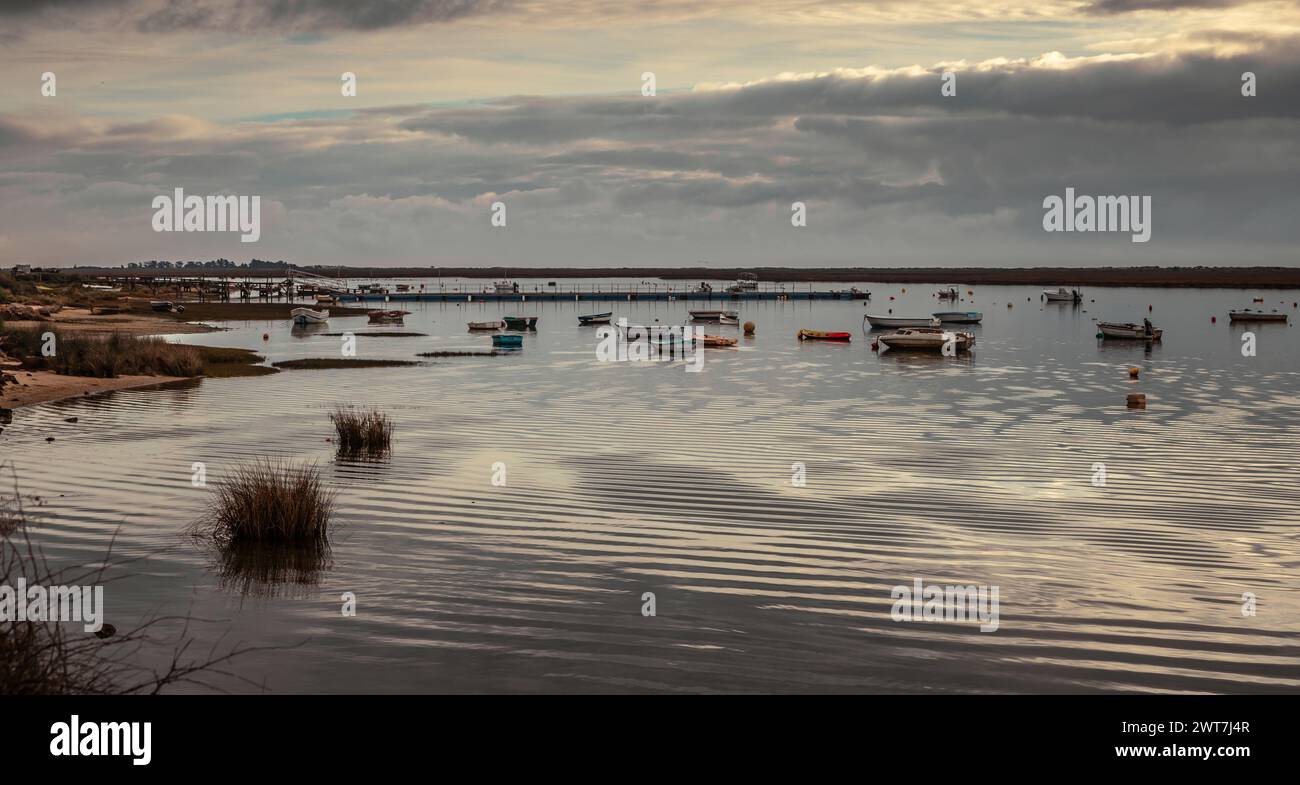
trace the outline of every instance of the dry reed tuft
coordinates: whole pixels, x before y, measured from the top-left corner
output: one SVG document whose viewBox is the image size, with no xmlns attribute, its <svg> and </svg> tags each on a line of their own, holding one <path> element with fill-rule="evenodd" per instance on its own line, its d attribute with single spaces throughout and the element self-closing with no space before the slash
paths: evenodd
<svg viewBox="0 0 1300 785">
<path fill-rule="evenodd" d="M 328 539 L 328 525 L 335 501 L 334 492 L 326 487 L 314 465 L 295 466 L 289 463 L 265 459 L 257 459 L 237 466 L 229 471 L 227 478 L 215 484 L 212 510 L 196 527 L 196 532 L 224 545 L 263 542 L 325 543 Z"/>
<path fill-rule="evenodd" d="M 391 447 L 393 425 L 386 415 L 375 409 L 365 411 L 347 408 L 337 408 L 329 416 L 336 430 L 338 452 L 345 454 L 353 454 L 366 453 L 372 455 L 379 455 L 387 452 Z"/>
</svg>

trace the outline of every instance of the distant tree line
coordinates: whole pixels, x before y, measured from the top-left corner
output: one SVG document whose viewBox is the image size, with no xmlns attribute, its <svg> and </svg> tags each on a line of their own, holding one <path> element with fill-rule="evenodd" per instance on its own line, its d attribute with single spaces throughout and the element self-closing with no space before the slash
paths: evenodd
<svg viewBox="0 0 1300 785">
<path fill-rule="evenodd" d="M 252 269 L 283 268 L 287 265 L 283 260 L 275 261 L 253 259 L 246 263 L 234 262 L 224 258 L 214 260 L 204 261 L 184 261 L 152 260 L 145 262 L 132 262 L 125 265 L 126 269 Z"/>
</svg>

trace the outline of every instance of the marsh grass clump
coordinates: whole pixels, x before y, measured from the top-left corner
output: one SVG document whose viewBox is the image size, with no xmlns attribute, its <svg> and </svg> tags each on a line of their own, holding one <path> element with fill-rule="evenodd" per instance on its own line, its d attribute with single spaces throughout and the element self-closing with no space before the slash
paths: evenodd
<svg viewBox="0 0 1300 785">
<path fill-rule="evenodd" d="M 366 411 L 348 408 L 336 408 L 329 416 L 336 430 L 338 452 L 345 454 L 356 454 L 381 455 L 390 451 L 393 429 L 393 425 L 386 415 L 376 409 Z"/>
<path fill-rule="evenodd" d="M 195 347 L 169 343 L 157 337 L 138 337 L 120 333 L 100 335 L 54 331 L 54 356 L 43 356 L 44 334 L 48 330 L 41 328 L 11 328 L 4 328 L 0 336 L 23 360 L 25 368 L 49 370 L 66 375 L 112 378 L 122 375 L 160 375 L 190 377 L 203 374 L 204 358 Z"/>
<path fill-rule="evenodd" d="M 229 471 L 227 478 L 215 484 L 211 512 L 198 523 L 195 533 L 227 546 L 251 543 L 325 543 L 328 539 L 328 526 L 335 502 L 334 492 L 326 487 L 316 467 L 311 464 L 300 466 L 268 459 L 257 459 L 237 466 Z"/>
</svg>

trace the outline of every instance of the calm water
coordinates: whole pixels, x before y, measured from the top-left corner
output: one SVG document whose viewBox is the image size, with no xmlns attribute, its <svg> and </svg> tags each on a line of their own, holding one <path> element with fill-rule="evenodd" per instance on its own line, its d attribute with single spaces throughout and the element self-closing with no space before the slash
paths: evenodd
<svg viewBox="0 0 1300 785">
<path fill-rule="evenodd" d="M 1251 303 L 1249 292 L 1092 289 L 1081 307 L 1040 304 L 1038 287 L 975 287 L 975 297 L 955 307 L 985 312 L 974 354 L 960 359 L 873 352 L 861 331 L 864 311 L 906 315 L 951 309 L 930 296 L 937 286 L 868 285 L 873 302 L 742 304 L 758 333 L 733 350 L 709 350 L 702 373 L 686 373 L 681 363 L 597 363 L 594 329 L 577 327 L 575 314 L 611 309 L 635 322 L 682 323 L 686 303 L 410 305 L 404 328 L 369 328 L 365 318 L 334 318 L 327 331 L 356 330 L 358 357 L 410 358 L 422 351 L 488 348 L 489 338 L 465 332 L 465 322 L 519 312 L 541 315 L 539 330 L 514 357 L 444 359 L 413 368 L 286 372 L 262 378 L 207 380 L 178 389 L 138 391 L 18 410 L 0 438 L 0 450 L 14 459 L 24 492 L 45 498 L 36 535 L 54 559 L 93 561 L 119 527 L 117 555 L 149 555 L 108 591 L 109 620 L 121 626 L 154 609 L 204 617 L 199 640 L 298 648 L 247 655 L 232 670 L 276 692 L 494 691 L 1297 691 L 1300 687 L 1300 556 L 1300 336 L 1291 325 L 1229 326 L 1227 309 Z M 180 534 L 204 510 L 209 491 L 190 486 L 192 461 L 206 462 L 210 482 L 240 459 L 270 455 L 317 461 L 340 494 L 333 548 L 327 557 L 290 560 L 287 582 L 254 553 L 221 557 Z M 928 581 L 999 586 L 1000 629 L 982 634 L 974 624 L 893 622 L 891 586 Z M 379 406 L 397 422 L 394 453 L 379 463 L 335 460 L 326 411 L 348 402 Z M 271 359 L 339 356 L 339 338 L 291 330 L 288 322 L 234 322 L 227 332 L 176 337 L 188 342 L 257 348 Z M 1139 321 L 1149 306 L 1166 339 L 1157 345 L 1097 341 L 1091 318 Z M 850 345 L 799 343 L 793 335 L 802 328 L 852 330 Z M 1300 291 L 1273 292 L 1265 306 L 1290 310 Z M 366 338 L 371 329 L 423 331 L 424 338 Z M 343 592 L 357 594 L 356 618 L 339 613 Z M 1149 409 L 1126 410 L 1129 392 L 1147 393 Z M 1240 353 L 1245 329 L 1256 333 L 1257 357 Z M 1258 615 L 1242 617 L 1242 593 L 1258 596 Z M 642 616 L 642 593 L 656 593 L 657 617 Z M 806 464 L 806 487 L 790 483 L 795 462 Z M 506 464 L 506 487 L 490 483 L 497 462 Z M 1092 484 L 1097 462 L 1106 464 L 1106 486 Z"/>
</svg>

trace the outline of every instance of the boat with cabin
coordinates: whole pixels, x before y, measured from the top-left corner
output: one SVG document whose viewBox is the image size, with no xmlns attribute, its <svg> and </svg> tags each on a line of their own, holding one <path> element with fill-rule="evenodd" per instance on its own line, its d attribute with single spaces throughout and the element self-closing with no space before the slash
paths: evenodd
<svg viewBox="0 0 1300 785">
<path fill-rule="evenodd" d="M 739 273 L 735 282 L 727 288 L 728 293 L 738 293 L 749 292 L 758 290 L 758 279 L 756 274 L 752 273 Z"/>
<path fill-rule="evenodd" d="M 944 351 L 946 346 L 951 346 L 954 352 L 966 352 L 975 345 L 975 335 L 969 332 L 954 332 L 936 328 L 907 328 L 878 336 L 877 341 L 888 348 L 894 350 Z"/>
<path fill-rule="evenodd" d="M 1071 302 L 1078 303 L 1082 301 L 1082 293 L 1077 289 L 1072 289 L 1068 290 L 1062 286 L 1055 290 L 1043 290 L 1043 297 L 1049 302 Z"/>
</svg>

